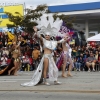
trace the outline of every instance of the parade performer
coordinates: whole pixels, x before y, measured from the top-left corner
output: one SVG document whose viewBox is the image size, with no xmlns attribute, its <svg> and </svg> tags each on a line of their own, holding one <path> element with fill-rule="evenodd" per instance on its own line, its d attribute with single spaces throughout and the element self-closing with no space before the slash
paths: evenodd
<svg viewBox="0 0 100 100">
<path fill-rule="evenodd" d="M 73 64 L 74 66 L 73 61 L 71 57 L 71 48 L 67 42 L 63 42 L 62 45 L 63 50 L 62 54 L 63 56 L 63 60 L 62 73 L 62 77 L 72 76 L 71 73 L 72 67 L 74 67 Z M 65 73 L 66 67 L 68 62 L 69 66 L 67 76 Z"/>
<path fill-rule="evenodd" d="M 59 41 L 55 41 L 50 39 L 53 35 L 54 37 L 55 30 L 54 32 L 55 28 L 51 28 L 50 23 L 46 29 L 46 27 L 42 27 L 40 31 L 38 32 L 37 33 L 37 29 L 35 26 L 34 29 L 36 34 L 43 42 L 43 47 L 44 53 L 39 65 L 38 65 L 37 69 L 33 75 L 32 80 L 29 82 L 21 84 L 23 86 L 33 86 L 38 84 L 42 76 L 43 76 L 43 84 L 46 85 L 50 85 L 50 83 L 48 83 L 46 79 L 47 75 L 47 73 L 48 73 L 50 81 L 54 81 L 54 84 L 57 85 L 61 84 L 62 83 L 57 80 L 58 74 L 58 69 L 54 61 L 53 56 L 52 54 L 54 49 L 56 48 L 57 44 L 57 43 L 61 43 L 61 42 L 65 41 L 66 38 L 64 38 Z M 44 39 L 41 35 L 39 34 L 43 34 L 44 35 Z"/>
<path fill-rule="evenodd" d="M 0 75 L 15 75 L 16 76 L 17 75 L 17 71 L 18 71 L 21 63 L 19 58 L 20 54 L 20 49 L 19 45 L 16 44 L 16 42 L 13 42 L 13 44 L 11 52 L 11 60 L 9 60 L 6 62 L 8 63 L 7 67 L 5 67 L 1 70 L 0 71 Z M 9 61 L 9 63 L 7 62 Z"/>
<path fill-rule="evenodd" d="M 62 46 L 62 53 L 59 58 L 56 65 L 57 65 L 58 69 L 62 69 L 62 77 L 66 77 L 65 78 L 68 76 L 72 76 L 71 73 L 72 65 L 74 68 L 74 66 L 71 56 L 71 52 L 72 50 L 70 46 L 69 45 L 68 41 L 63 41 L 65 42 L 60 43 L 62 44 L 61 48 Z M 68 72 L 67 76 L 65 73 L 67 64 L 68 65 L 69 65 Z M 64 35 L 64 37 L 66 36 L 68 35 Z M 69 36 L 68 36 L 68 38 L 71 38 Z M 68 40 L 70 39 L 68 39 L 66 39 Z"/>
<path fill-rule="evenodd" d="M 62 42 L 62 52 L 63 60 L 62 73 L 62 77 L 73 76 L 71 75 L 72 65 L 74 67 L 73 61 L 71 57 L 71 52 L 72 50 L 69 44 L 70 40 L 71 40 L 74 33 L 74 30 L 73 29 L 69 29 L 66 25 L 66 24 L 63 20 L 62 26 L 60 28 L 59 32 L 61 32 L 62 36 L 63 34 L 62 39 L 64 37 L 68 37 L 66 41 Z M 69 66 L 67 75 L 65 74 L 67 63 Z"/>
<path fill-rule="evenodd" d="M 15 75 L 16 76 L 17 75 L 17 71 L 18 71 L 21 63 L 19 58 L 20 54 L 20 48 L 18 43 L 18 46 L 15 42 L 13 43 L 14 47 L 13 49 L 15 49 L 11 52 L 12 56 L 11 61 L 8 67 L 8 75 Z"/>
<path fill-rule="evenodd" d="M 17 51 L 13 51 L 13 55 L 11 59 L 10 65 L 9 66 L 8 75 L 15 75 L 16 77 L 17 73 L 17 72 L 19 68 L 19 63 L 18 52 Z"/>
</svg>

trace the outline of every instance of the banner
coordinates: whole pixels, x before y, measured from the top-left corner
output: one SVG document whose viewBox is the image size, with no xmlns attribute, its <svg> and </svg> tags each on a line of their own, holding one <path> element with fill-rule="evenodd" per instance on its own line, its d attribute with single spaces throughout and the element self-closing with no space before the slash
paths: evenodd
<svg viewBox="0 0 100 100">
<path fill-rule="evenodd" d="M 66 26 L 64 20 L 63 22 L 59 32 L 63 33 L 62 34 L 66 33 L 66 34 L 70 32 L 70 29 L 66 28 L 68 27 Z"/>
<path fill-rule="evenodd" d="M 23 6 L 24 5 L 13 5 L 15 6 L 11 5 L 13 6 L 3 6 L 5 7 L 1 6 L 0 9 L 0 28 L 5 27 L 6 27 L 6 24 L 10 24 L 11 23 L 8 18 L 8 17 L 5 13 L 5 12 L 9 12 L 13 14 L 14 16 L 15 14 L 15 12 L 19 12 L 22 16 L 24 15 Z"/>
<path fill-rule="evenodd" d="M 66 34 L 67 36 L 67 34 L 71 36 L 75 33 L 74 32 L 73 30 L 68 28 L 65 23 L 64 20 L 62 24 L 62 25 L 59 31 L 60 32 L 62 33 L 60 34 Z"/>
<path fill-rule="evenodd" d="M 69 29 L 66 25 L 67 24 L 63 21 L 62 25 L 59 31 L 63 36 L 68 36 L 68 41 L 70 41 L 70 44 L 74 44 L 76 42 L 72 41 L 74 32 L 74 30 L 73 29 Z"/>
</svg>

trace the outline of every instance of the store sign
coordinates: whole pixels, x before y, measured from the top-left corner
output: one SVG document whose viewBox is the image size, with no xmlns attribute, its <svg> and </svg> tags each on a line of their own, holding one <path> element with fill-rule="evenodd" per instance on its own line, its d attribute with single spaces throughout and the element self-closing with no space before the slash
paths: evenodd
<svg viewBox="0 0 100 100">
<path fill-rule="evenodd" d="M 15 5 L 11 6 L 8 6 L 0 7 L 0 28 L 8 26 L 6 25 L 12 23 L 10 22 L 8 17 L 6 13 L 5 15 L 5 12 L 9 12 L 13 14 L 14 15 L 16 15 L 15 12 L 19 12 L 23 17 L 24 12 L 23 9 L 23 5 Z"/>
</svg>

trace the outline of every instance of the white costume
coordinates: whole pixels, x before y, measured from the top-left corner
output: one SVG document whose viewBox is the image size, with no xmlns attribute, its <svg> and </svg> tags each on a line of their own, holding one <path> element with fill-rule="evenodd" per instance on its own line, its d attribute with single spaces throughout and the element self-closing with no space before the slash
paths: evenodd
<svg viewBox="0 0 100 100">
<path fill-rule="evenodd" d="M 49 71 L 49 77 L 50 81 L 56 81 L 58 76 L 58 70 L 56 66 L 53 58 L 52 53 L 50 54 L 44 54 L 39 65 L 38 66 L 38 67 L 33 76 L 31 81 L 26 83 L 20 84 L 23 86 L 33 86 L 38 84 L 41 78 L 41 77 L 43 70 L 43 66 L 44 58 L 48 58 L 49 62 L 49 67 L 48 65 Z M 49 41 L 43 38 L 44 48 L 47 48 L 53 50 L 55 49 L 57 45 L 57 41 Z"/>
<path fill-rule="evenodd" d="M 43 66 L 44 58 L 48 58 L 49 62 L 49 67 L 48 65 L 49 71 L 48 75 L 49 73 L 49 77 L 50 81 L 57 81 L 58 73 L 58 69 L 54 61 L 52 53 L 50 54 L 44 54 L 41 60 L 39 65 L 38 65 L 37 69 L 33 75 L 32 80 L 29 82 L 21 84 L 23 86 L 33 86 L 38 84 L 42 76 L 43 68 Z M 57 45 L 57 41 L 50 40 L 50 41 L 47 40 L 43 38 L 43 45 L 44 43 L 43 48 L 47 48 L 51 50 L 54 50 L 55 49 Z M 39 33 L 43 33 L 45 35 L 52 35 L 49 33 L 53 33 L 54 28 L 51 28 L 50 23 L 47 28 L 45 27 L 41 27 L 43 28 L 39 31 L 41 32 L 38 32 L 37 36 L 38 35 L 39 37 L 40 34 Z M 64 40 L 62 39 L 60 42 L 61 42 Z"/>
<path fill-rule="evenodd" d="M 63 51 L 63 53 L 62 53 L 64 58 L 64 62 L 68 61 L 71 65 L 72 63 L 73 68 L 74 66 L 73 61 L 71 55 L 72 50 L 68 43 L 66 43 L 66 47 L 68 48 L 68 51 Z"/>
</svg>

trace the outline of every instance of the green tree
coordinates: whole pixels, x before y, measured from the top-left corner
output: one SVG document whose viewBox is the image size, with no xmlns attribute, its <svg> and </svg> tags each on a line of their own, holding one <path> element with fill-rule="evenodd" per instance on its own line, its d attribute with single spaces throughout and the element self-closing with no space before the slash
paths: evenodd
<svg viewBox="0 0 100 100">
<path fill-rule="evenodd" d="M 9 12 L 5 12 L 8 16 L 10 22 L 13 22 L 11 24 L 7 24 L 8 29 L 9 28 L 16 27 L 16 28 L 20 26 L 21 27 L 23 27 L 23 30 L 29 33 L 33 33 L 33 26 L 36 26 L 37 24 L 34 20 L 40 19 L 41 16 L 45 13 L 50 13 L 49 9 L 48 11 L 48 6 L 45 4 L 41 5 L 39 5 L 35 8 L 37 9 L 32 10 L 34 9 L 25 9 L 26 14 L 23 16 L 19 13 L 17 12 L 15 12 L 15 15 L 14 15 Z M 54 20 L 58 19 L 57 18 L 57 17 L 63 20 L 69 28 L 72 28 L 74 26 L 72 24 L 75 18 L 71 18 L 70 16 L 63 15 L 65 14 L 59 15 L 59 13 L 54 13 L 53 16 Z M 48 16 L 47 19 L 48 21 Z"/>
<path fill-rule="evenodd" d="M 43 4 L 45 5 L 39 5 L 35 8 L 37 9 L 31 10 L 33 9 L 26 9 L 24 10 L 28 13 L 23 16 L 18 12 L 15 12 L 14 16 L 13 14 L 9 12 L 5 12 L 8 16 L 9 20 L 11 23 L 12 24 L 7 24 L 7 27 L 10 28 L 15 27 L 15 28 L 19 27 L 19 26 L 23 28 L 23 30 L 29 33 L 32 33 L 33 31 L 33 26 L 36 26 L 37 24 L 34 20 L 39 18 L 43 15 L 42 14 L 47 12 L 46 7 L 47 9 L 47 5 Z"/>
<path fill-rule="evenodd" d="M 73 29 L 73 22 L 75 21 L 75 17 L 71 17 L 67 15 L 61 14 L 61 15 L 58 13 L 54 13 L 56 14 L 53 14 L 54 21 L 58 18 L 59 18 L 64 21 L 67 27 Z"/>
<path fill-rule="evenodd" d="M 23 16 L 22 15 L 21 16 L 19 12 L 15 12 L 15 15 L 13 15 L 13 14 L 9 12 L 5 12 L 8 16 L 9 20 L 11 23 L 12 24 L 7 24 L 8 29 L 9 28 L 16 27 L 20 26 L 23 20 Z"/>
</svg>

